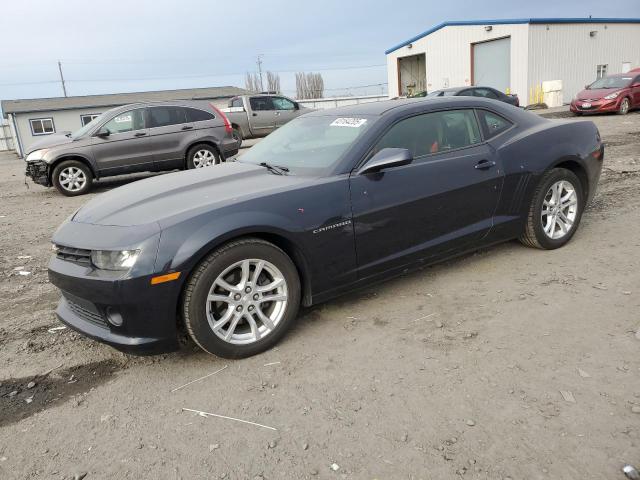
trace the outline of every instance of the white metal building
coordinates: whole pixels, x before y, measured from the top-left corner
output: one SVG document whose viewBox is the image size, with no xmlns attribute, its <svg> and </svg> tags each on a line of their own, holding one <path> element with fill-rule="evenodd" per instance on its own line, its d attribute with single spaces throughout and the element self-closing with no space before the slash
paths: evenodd
<svg viewBox="0 0 640 480">
<path fill-rule="evenodd" d="M 568 104 L 575 94 L 597 78 L 608 74 L 625 72 L 640 65 L 640 18 L 533 18 L 445 22 L 399 44 L 386 51 L 388 76 L 389 96 L 393 97 L 450 87 L 470 85 L 483 85 L 518 94 L 522 105 L 528 104 L 532 95 L 543 82 L 562 80 L 562 100 Z"/>
<path fill-rule="evenodd" d="M 245 89 L 229 86 L 224 87 L 214 87 L 129 93 L 15 100 L 3 100 L 1 104 L 3 116 L 9 123 L 13 140 L 11 144 L 20 157 L 28 150 L 30 145 L 44 136 L 74 131 L 80 128 L 100 114 L 111 108 L 127 104 L 143 101 L 196 100 L 208 100 L 220 107 L 226 107 L 229 99 L 234 96 L 248 93 Z"/>
</svg>

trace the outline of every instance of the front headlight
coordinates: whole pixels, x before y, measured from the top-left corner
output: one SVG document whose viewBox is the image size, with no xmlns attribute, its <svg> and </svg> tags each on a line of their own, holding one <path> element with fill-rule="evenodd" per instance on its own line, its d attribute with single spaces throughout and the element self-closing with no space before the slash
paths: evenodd
<svg viewBox="0 0 640 480">
<path fill-rule="evenodd" d="M 140 253 L 140 250 L 123 250 L 119 251 L 99 250 L 95 250 L 91 252 L 91 258 L 93 265 L 99 269 L 108 270 L 120 270 L 125 271 L 130 269 L 135 263 Z"/>
<path fill-rule="evenodd" d="M 616 92 L 611 94 L 609 94 L 603 98 L 609 100 L 617 98 L 619 96 L 620 92 Z"/>
<path fill-rule="evenodd" d="M 32 152 L 27 156 L 26 160 L 27 162 L 31 161 L 42 160 L 47 152 L 48 152 L 48 149 L 39 149 L 41 150 L 36 150 Z"/>
</svg>

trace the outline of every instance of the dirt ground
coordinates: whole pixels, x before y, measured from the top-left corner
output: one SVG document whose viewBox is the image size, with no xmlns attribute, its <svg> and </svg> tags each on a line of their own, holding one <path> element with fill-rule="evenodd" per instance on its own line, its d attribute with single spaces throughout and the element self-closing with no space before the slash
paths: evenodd
<svg viewBox="0 0 640 480">
<path fill-rule="evenodd" d="M 277 348 L 247 360 L 227 361 L 204 354 L 191 345 L 174 354 L 146 358 L 130 357 L 60 327 L 53 313 L 59 295 L 46 279 L 51 237 L 57 225 L 91 197 L 132 179 L 104 181 L 89 197 L 65 198 L 52 189 L 24 184 L 23 162 L 10 154 L 0 154 L 0 479 L 54 478 L 119 479 L 335 479 L 622 479 L 621 466 L 640 463 L 640 113 L 594 117 L 607 145 L 605 169 L 596 198 L 570 245 L 555 251 L 536 251 L 512 242 L 420 271 L 304 311 L 295 328 Z M 185 411 L 184 407 L 259 423 L 274 429 Z M 172 392 L 177 387 L 226 367 L 216 374 Z"/>
</svg>

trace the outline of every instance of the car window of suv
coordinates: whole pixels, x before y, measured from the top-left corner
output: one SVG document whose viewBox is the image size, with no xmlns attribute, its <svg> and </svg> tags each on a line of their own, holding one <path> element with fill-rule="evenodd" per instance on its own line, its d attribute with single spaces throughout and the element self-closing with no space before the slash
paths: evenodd
<svg viewBox="0 0 640 480">
<path fill-rule="evenodd" d="M 186 123 L 185 113 L 183 109 L 179 107 L 169 106 L 167 107 L 153 107 L 149 108 L 149 127 L 152 128 L 161 127 L 179 124 Z"/>
<path fill-rule="evenodd" d="M 274 110 L 273 102 L 271 97 L 265 97 L 251 97 L 250 100 L 251 109 L 255 111 L 265 111 Z"/>
<path fill-rule="evenodd" d="M 144 108 L 132 110 L 123 112 L 118 114 L 105 124 L 103 128 L 108 129 L 111 134 L 121 133 L 143 129 L 145 128 Z"/>
<path fill-rule="evenodd" d="M 512 122 L 492 112 L 484 110 L 477 110 L 485 139 L 489 139 L 509 129 L 513 124 Z"/>
<path fill-rule="evenodd" d="M 493 99 L 497 99 L 498 97 L 495 92 L 489 89 L 483 88 L 478 88 L 474 89 L 474 96 L 488 98 Z"/>
<path fill-rule="evenodd" d="M 295 108 L 295 104 L 291 101 L 288 99 L 280 97 L 272 97 L 272 100 L 275 110 L 294 110 Z"/>
<path fill-rule="evenodd" d="M 234 108 L 240 107 L 244 107 L 242 98 L 234 98 L 236 99 L 232 99 L 230 106 L 231 107 L 236 107 Z"/>
<path fill-rule="evenodd" d="M 187 120 L 189 122 L 194 122 L 210 120 L 215 119 L 215 115 L 213 113 L 202 110 L 195 108 L 191 108 L 187 107 L 185 108 Z"/>
<path fill-rule="evenodd" d="M 405 148 L 411 151 L 414 158 L 435 154 L 480 143 L 481 139 L 477 122 L 473 110 L 452 110 L 419 115 L 400 121 L 389 130 L 378 143 L 374 151 L 379 151 L 384 148 Z"/>
</svg>

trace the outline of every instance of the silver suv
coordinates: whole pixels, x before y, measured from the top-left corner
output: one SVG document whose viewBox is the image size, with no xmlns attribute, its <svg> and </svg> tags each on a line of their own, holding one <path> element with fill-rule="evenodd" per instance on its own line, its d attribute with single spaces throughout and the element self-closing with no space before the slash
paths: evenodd
<svg viewBox="0 0 640 480">
<path fill-rule="evenodd" d="M 198 168 L 217 164 L 238 153 L 238 142 L 233 137 L 231 124 L 223 112 L 210 103 L 198 101 L 180 101 L 178 102 L 144 103 L 132 104 L 112 109 L 104 113 L 74 133 L 49 137 L 45 141 L 34 144 L 26 158 L 27 165 L 26 173 L 34 182 L 48 187 L 55 186 L 63 195 L 74 196 L 88 193 L 94 179 L 137 172 Z"/>
</svg>

